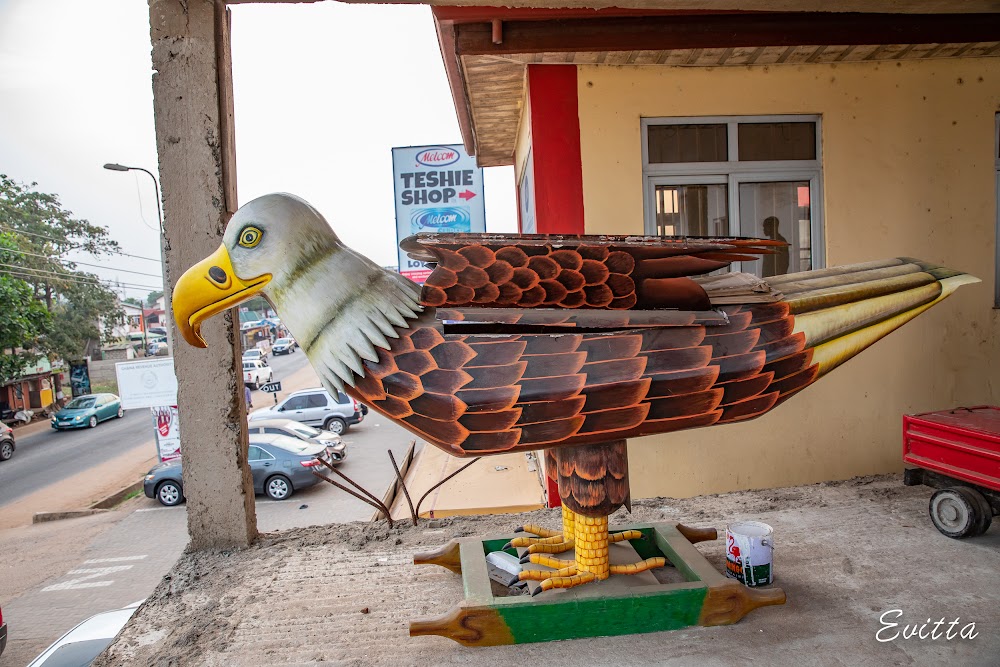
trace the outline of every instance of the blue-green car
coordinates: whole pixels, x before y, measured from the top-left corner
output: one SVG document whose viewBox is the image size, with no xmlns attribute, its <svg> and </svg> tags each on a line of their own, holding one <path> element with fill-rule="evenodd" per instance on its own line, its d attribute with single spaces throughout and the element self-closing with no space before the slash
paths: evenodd
<svg viewBox="0 0 1000 667">
<path fill-rule="evenodd" d="M 73 428 L 95 428 L 99 422 L 116 417 L 121 417 L 125 414 L 119 397 L 113 394 L 92 394 L 75 398 L 53 416 L 51 423 L 52 428 L 58 430 Z"/>
</svg>

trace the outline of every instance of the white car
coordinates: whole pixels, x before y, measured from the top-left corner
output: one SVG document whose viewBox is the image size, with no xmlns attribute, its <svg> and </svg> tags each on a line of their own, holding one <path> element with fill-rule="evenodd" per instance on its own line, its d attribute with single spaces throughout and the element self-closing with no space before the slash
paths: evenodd
<svg viewBox="0 0 1000 667">
<path fill-rule="evenodd" d="M 250 385 L 253 389 L 257 389 L 261 385 L 273 381 L 273 370 L 262 362 L 258 360 L 251 360 L 243 359 L 243 379 L 245 384 Z"/>
<path fill-rule="evenodd" d="M 242 361 L 249 361 L 255 360 L 263 362 L 266 366 L 267 362 L 267 355 L 261 348 L 253 348 L 244 351 L 242 355 Z"/>
<path fill-rule="evenodd" d="M 120 609 L 99 613 L 83 621 L 61 637 L 31 662 L 27 667 L 55 667 L 67 665 L 88 665 L 110 645 L 144 600 L 140 600 Z"/>
</svg>

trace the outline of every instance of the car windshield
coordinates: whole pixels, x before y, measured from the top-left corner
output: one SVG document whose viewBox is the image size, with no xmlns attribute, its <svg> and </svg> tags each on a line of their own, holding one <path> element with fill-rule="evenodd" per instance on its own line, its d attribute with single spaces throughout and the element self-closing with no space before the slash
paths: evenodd
<svg viewBox="0 0 1000 667">
<path fill-rule="evenodd" d="M 314 455 L 323 451 L 325 447 L 296 439 L 289 436 L 275 436 L 274 440 L 269 444 L 289 452 L 300 455 Z"/>
<path fill-rule="evenodd" d="M 276 344 L 287 344 L 291 342 L 290 339 L 285 338 L 281 338 L 276 341 Z"/>
<path fill-rule="evenodd" d="M 114 638 L 107 638 L 91 639 L 73 642 L 58 647 L 43 663 L 44 667 L 78 667 L 82 665 L 90 665 L 108 646 Z"/>
<path fill-rule="evenodd" d="M 96 398 L 92 396 L 87 397 L 81 397 L 74 399 L 66 405 L 66 409 L 84 409 L 94 407 Z"/>
<path fill-rule="evenodd" d="M 302 424 L 296 424 L 289 428 L 304 437 L 309 438 L 317 437 L 322 433 L 318 430 Z"/>
</svg>

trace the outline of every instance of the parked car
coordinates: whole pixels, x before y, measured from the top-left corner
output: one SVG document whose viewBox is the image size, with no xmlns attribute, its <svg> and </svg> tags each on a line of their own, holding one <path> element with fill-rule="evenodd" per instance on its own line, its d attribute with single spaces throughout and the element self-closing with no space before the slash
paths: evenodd
<svg viewBox="0 0 1000 667">
<path fill-rule="evenodd" d="M 167 334 L 166 328 L 162 327 L 154 326 L 148 328 L 148 333 L 158 335 L 166 336 Z"/>
<path fill-rule="evenodd" d="M 156 342 L 152 342 L 148 344 L 146 351 L 147 356 L 169 356 L 169 347 L 165 341 L 158 341 Z"/>
<path fill-rule="evenodd" d="M 0 422 L 0 461 L 4 461 L 8 460 L 12 457 L 15 450 L 15 441 L 13 431 L 9 426 Z"/>
<path fill-rule="evenodd" d="M 116 417 L 120 418 L 124 416 L 124 411 L 119 397 L 109 393 L 86 395 L 75 398 L 53 416 L 51 422 L 52 428 L 58 430 L 76 428 L 96 427 L 99 422 Z"/>
<path fill-rule="evenodd" d="M 249 426 L 250 435 L 261 434 L 279 434 L 294 437 L 310 443 L 324 445 L 330 455 L 330 462 L 335 464 L 345 460 L 347 453 L 346 445 L 340 436 L 329 431 L 325 431 L 288 419 L 269 419 L 253 421 Z"/>
<path fill-rule="evenodd" d="M 293 338 L 279 338 L 272 347 L 272 353 L 276 356 L 280 354 L 287 354 L 294 353 L 297 346 L 297 344 Z"/>
<path fill-rule="evenodd" d="M 267 356 L 265 352 L 259 348 L 253 348 L 244 351 L 242 355 L 243 361 L 253 360 L 260 361 L 266 365 L 267 365 Z"/>
<path fill-rule="evenodd" d="M 273 381 L 273 371 L 269 366 L 258 360 L 251 360 L 244 358 L 243 363 L 243 368 L 244 382 L 255 390 L 262 384 Z"/>
<path fill-rule="evenodd" d="M 321 480 L 310 472 L 321 465 L 316 457 L 324 457 L 330 463 L 333 455 L 332 448 L 280 434 L 250 434 L 248 460 L 252 472 L 255 494 L 265 494 L 273 500 L 282 500 L 291 496 L 295 491 L 314 485 Z M 144 478 L 144 492 L 147 497 L 154 498 L 166 506 L 174 506 L 184 502 L 182 474 L 182 458 L 157 465 L 151 469 Z"/>
<path fill-rule="evenodd" d="M 141 600 L 120 609 L 103 612 L 90 617 L 74 627 L 51 645 L 31 662 L 27 667 L 87 667 L 108 647 L 134 614 L 143 601 Z"/>
<path fill-rule="evenodd" d="M 258 420 L 273 419 L 289 419 L 309 425 L 316 426 L 339 435 L 347 431 L 350 425 L 360 423 L 364 417 L 360 408 L 361 404 L 340 391 L 335 398 L 325 388 L 313 388 L 292 393 L 276 406 L 254 411 L 249 418 L 251 425 Z"/>
</svg>

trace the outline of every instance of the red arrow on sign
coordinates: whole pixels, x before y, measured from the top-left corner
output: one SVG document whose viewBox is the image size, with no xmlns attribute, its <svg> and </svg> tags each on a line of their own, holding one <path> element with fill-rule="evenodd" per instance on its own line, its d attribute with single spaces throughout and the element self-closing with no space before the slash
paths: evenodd
<svg viewBox="0 0 1000 667">
<path fill-rule="evenodd" d="M 469 200 L 477 195 L 475 193 L 469 190 L 459 193 L 458 197 L 465 200 Z"/>
</svg>

